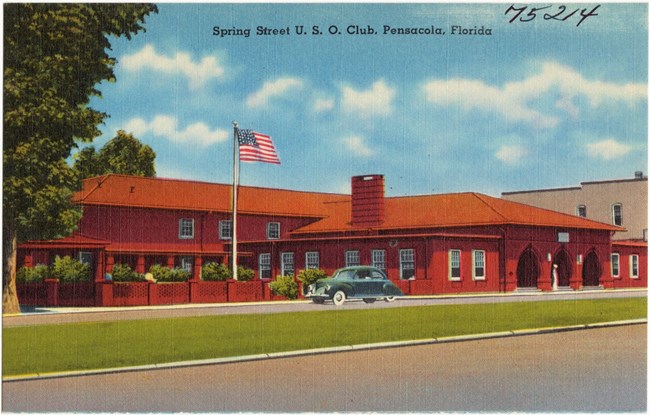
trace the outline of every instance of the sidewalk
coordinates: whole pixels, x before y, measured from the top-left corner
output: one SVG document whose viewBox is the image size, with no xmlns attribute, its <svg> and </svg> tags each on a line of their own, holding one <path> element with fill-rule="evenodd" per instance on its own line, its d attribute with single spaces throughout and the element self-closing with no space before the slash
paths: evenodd
<svg viewBox="0 0 650 415">
<path fill-rule="evenodd" d="M 324 305 L 316 305 L 308 300 L 232 303 L 186 304 L 151 306 L 109 307 L 26 307 L 21 315 L 3 315 L 3 327 L 45 324 L 56 324 L 95 321 L 126 320 L 130 319 L 186 317 L 204 315 L 273 313 L 311 311 L 320 311 L 336 309 L 362 309 L 375 307 L 401 307 L 406 306 L 484 303 L 586 299 L 647 297 L 648 289 L 633 289 L 564 291 L 546 292 L 528 291 L 501 293 L 457 294 L 414 296 L 405 296 L 392 303 L 379 302 L 369 305 L 359 301 L 350 300 L 340 307 L 335 307 L 329 302 Z"/>
</svg>

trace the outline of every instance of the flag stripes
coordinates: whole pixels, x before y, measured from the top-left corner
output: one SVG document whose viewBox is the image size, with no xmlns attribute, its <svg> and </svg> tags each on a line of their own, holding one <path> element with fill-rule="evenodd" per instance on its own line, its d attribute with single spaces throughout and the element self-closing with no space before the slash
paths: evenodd
<svg viewBox="0 0 650 415">
<path fill-rule="evenodd" d="M 255 132 L 248 129 L 238 129 L 237 133 L 239 145 L 239 151 L 240 161 L 247 162 L 262 162 L 276 164 L 280 164 L 280 161 L 270 136 Z"/>
</svg>

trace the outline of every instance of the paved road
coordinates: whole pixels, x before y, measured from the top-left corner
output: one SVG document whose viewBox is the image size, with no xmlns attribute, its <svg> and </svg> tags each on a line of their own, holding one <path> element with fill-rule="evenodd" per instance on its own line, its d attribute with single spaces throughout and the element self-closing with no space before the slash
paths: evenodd
<svg viewBox="0 0 650 415">
<path fill-rule="evenodd" d="M 308 311 L 320 311 L 336 309 L 365 309 L 370 308 L 454 304 L 487 303 L 525 301 L 546 301 L 603 298 L 618 298 L 647 297 L 647 289 L 637 290 L 585 291 L 544 293 L 519 293 L 476 295 L 415 297 L 404 297 L 392 303 L 379 301 L 369 305 L 359 300 L 346 302 L 342 307 L 336 307 L 330 301 L 323 305 L 317 305 L 307 301 L 260 303 L 218 304 L 139 307 L 85 308 L 37 308 L 18 316 L 3 317 L 3 327 L 9 327 L 40 324 L 53 324 L 98 321 L 108 321 L 138 319 L 182 317 L 233 314 L 272 313 Z"/>
<path fill-rule="evenodd" d="M 563 412 L 646 412 L 647 324 L 528 336 L 377 350 L 370 350 L 241 363 L 175 369 L 5 383 L 3 387 L 3 411 L 20 412 L 280 412 L 395 411 L 428 412 L 434 411 Z"/>
</svg>

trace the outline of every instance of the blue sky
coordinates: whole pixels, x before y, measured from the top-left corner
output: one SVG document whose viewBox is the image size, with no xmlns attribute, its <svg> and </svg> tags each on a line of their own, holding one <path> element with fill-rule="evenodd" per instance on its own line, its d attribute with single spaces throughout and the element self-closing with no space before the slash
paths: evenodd
<svg viewBox="0 0 650 415">
<path fill-rule="evenodd" d="M 577 27 L 580 11 L 561 22 L 543 19 L 544 13 L 560 11 L 556 5 L 529 22 L 510 22 L 515 13 L 504 14 L 511 4 L 211 4 L 164 4 L 146 22 L 147 31 L 131 39 L 112 39 L 112 54 L 118 61 L 115 70 L 117 82 L 99 85 L 104 97 L 91 100 L 91 106 L 110 115 L 94 145 L 99 148 L 122 128 L 155 149 L 157 176 L 225 183 L 232 182 L 232 122 L 271 136 L 283 164 L 241 163 L 241 183 L 246 185 L 329 192 L 350 193 L 350 176 L 364 174 L 385 174 L 388 196 L 474 191 L 498 196 L 505 191 L 572 186 L 584 181 L 633 177 L 635 170 L 647 171 L 648 5 L 604 3 Z M 394 28 L 439 28 L 446 34 L 384 35 L 384 25 Z M 491 29 L 491 35 L 452 35 L 452 26 Z M 215 25 L 221 29 L 250 29 L 250 36 L 214 36 Z M 257 26 L 290 30 L 288 35 L 257 35 Z M 597 4 L 569 5 L 562 18 L 576 9 L 593 9 Z M 349 25 L 368 32 L 376 34 L 347 34 Z M 295 26 L 302 26 L 310 34 L 298 35 Z M 323 34 L 311 35 L 313 25 Z"/>
</svg>

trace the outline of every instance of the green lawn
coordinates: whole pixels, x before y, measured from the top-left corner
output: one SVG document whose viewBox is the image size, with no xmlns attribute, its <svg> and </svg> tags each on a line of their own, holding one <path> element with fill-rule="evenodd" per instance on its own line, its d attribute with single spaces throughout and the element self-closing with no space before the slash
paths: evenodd
<svg viewBox="0 0 650 415">
<path fill-rule="evenodd" d="M 554 301 L 466 305 L 447 305 L 377 309 L 370 306 L 364 310 L 340 310 L 271 314 L 236 315 L 33 326 L 3 329 L 3 376 L 137 365 L 212 358 L 390 341 L 421 339 L 521 329 L 571 325 L 642 318 L 647 317 L 647 299 L 643 298 L 621 299 Z"/>
</svg>

